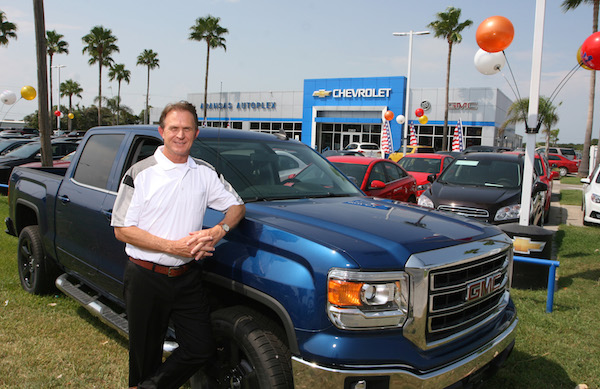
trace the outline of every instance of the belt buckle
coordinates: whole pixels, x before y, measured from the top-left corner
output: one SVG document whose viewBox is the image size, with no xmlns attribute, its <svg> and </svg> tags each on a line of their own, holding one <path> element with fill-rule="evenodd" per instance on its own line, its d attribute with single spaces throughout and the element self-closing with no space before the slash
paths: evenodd
<svg viewBox="0 0 600 389">
<path fill-rule="evenodd" d="M 169 267 L 168 269 L 167 276 L 170 277 L 175 277 L 175 274 L 172 275 L 171 272 L 173 269 L 174 273 L 177 269 L 178 271 L 178 267 Z"/>
</svg>

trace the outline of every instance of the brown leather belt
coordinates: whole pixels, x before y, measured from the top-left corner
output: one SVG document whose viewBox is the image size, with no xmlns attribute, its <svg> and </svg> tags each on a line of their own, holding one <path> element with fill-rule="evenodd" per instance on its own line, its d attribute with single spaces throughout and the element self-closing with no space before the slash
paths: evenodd
<svg viewBox="0 0 600 389">
<path fill-rule="evenodd" d="M 130 257 L 129 258 L 130 261 L 144 268 L 160 274 L 166 275 L 169 277 L 176 277 L 182 275 L 188 271 L 192 267 L 191 263 L 187 263 L 183 265 L 179 266 L 171 267 L 161 265 L 151 262 L 137 259 Z"/>
</svg>

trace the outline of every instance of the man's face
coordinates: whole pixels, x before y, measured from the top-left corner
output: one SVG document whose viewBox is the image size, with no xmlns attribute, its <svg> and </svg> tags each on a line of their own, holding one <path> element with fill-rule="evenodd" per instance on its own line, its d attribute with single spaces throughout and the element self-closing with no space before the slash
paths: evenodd
<svg viewBox="0 0 600 389">
<path fill-rule="evenodd" d="M 181 110 L 173 110 L 168 113 L 164 120 L 164 128 L 159 126 L 159 132 L 164 141 L 164 146 L 163 153 L 168 159 L 175 163 L 185 163 L 188 156 L 194 140 L 198 136 L 199 130 L 196 129 L 196 120 L 190 112 Z"/>
</svg>

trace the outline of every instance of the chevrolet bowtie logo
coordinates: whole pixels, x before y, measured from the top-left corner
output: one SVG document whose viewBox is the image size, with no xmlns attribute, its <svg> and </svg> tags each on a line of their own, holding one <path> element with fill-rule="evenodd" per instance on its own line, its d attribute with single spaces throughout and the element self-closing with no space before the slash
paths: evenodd
<svg viewBox="0 0 600 389">
<path fill-rule="evenodd" d="M 514 252 L 519 253 L 530 254 L 530 252 L 539 252 L 543 251 L 546 243 L 544 242 L 537 242 L 533 241 L 529 238 L 521 237 L 515 237 L 513 240 Z"/>
<path fill-rule="evenodd" d="M 331 91 L 327 91 L 323 89 L 319 89 L 321 90 L 315 91 L 313 93 L 313 97 L 318 97 L 323 98 L 331 95 Z"/>
</svg>

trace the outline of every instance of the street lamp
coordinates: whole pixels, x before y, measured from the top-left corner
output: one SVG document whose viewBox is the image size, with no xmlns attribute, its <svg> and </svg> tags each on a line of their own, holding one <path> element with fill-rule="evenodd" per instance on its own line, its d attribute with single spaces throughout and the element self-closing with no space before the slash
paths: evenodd
<svg viewBox="0 0 600 389">
<path fill-rule="evenodd" d="M 57 66 L 52 66 L 52 68 L 57 68 L 58 70 L 58 87 L 57 106 L 57 110 L 60 111 L 60 70 L 65 67 L 67 66 L 65 65 L 55 65 Z M 60 116 L 61 115 L 57 116 L 57 129 L 58 135 L 62 135 L 60 133 Z M 52 91 L 49 92 L 52 93 Z"/>
<path fill-rule="evenodd" d="M 407 141 L 409 111 L 410 89 L 411 70 L 412 64 L 412 49 L 413 35 L 425 35 L 430 34 L 430 31 L 420 31 L 416 32 L 412 30 L 408 32 L 394 32 L 393 35 L 396 36 L 409 36 L 409 43 L 408 66 L 407 77 L 406 94 L 405 115 L 406 117 L 404 125 L 403 134 L 403 155 L 406 155 L 406 151 Z"/>
</svg>

